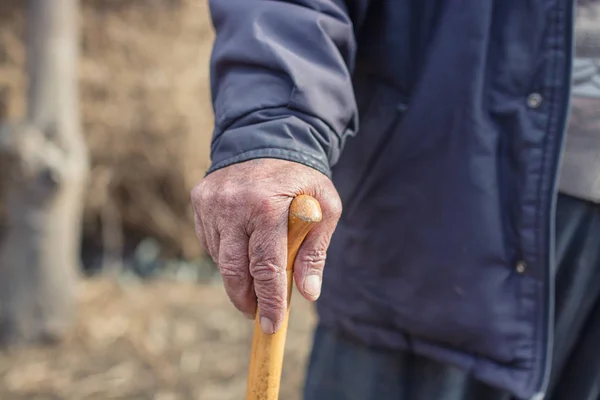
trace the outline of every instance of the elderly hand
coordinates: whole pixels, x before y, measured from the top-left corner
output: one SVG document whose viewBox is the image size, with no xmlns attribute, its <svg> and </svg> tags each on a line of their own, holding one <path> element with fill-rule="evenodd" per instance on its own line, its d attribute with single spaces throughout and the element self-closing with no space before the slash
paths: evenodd
<svg viewBox="0 0 600 400">
<path fill-rule="evenodd" d="M 312 301 L 320 296 L 322 274 L 328 245 L 341 213 L 341 201 L 330 179 L 316 170 L 298 163 L 274 159 L 259 159 L 232 165 L 209 174 L 193 189 L 191 195 L 195 213 L 196 232 L 202 244 L 216 263 L 223 278 L 225 289 L 233 304 L 250 318 L 254 318 L 258 300 L 258 308 L 262 330 L 269 335 L 278 330 L 285 316 L 286 304 L 287 223 L 290 203 L 295 196 L 302 194 L 311 195 L 319 201 L 324 219 L 310 231 L 299 251 L 294 265 L 296 285 L 304 297 Z"/>
</svg>

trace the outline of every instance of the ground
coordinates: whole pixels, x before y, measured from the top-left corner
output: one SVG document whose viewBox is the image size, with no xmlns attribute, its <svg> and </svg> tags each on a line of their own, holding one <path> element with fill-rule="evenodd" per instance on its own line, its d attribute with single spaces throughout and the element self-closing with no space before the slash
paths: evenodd
<svg viewBox="0 0 600 400">
<path fill-rule="evenodd" d="M 178 265 L 179 259 L 194 260 L 201 256 L 193 228 L 188 192 L 207 168 L 212 121 L 208 73 L 210 51 L 214 35 L 208 16 L 206 0 L 82 0 L 82 39 L 80 67 L 81 109 L 84 129 L 92 160 L 92 175 L 86 203 L 84 253 L 94 253 L 105 246 L 105 236 L 124 237 L 115 249 L 105 249 L 110 257 L 127 256 L 132 249 L 151 238 L 157 239 L 161 250 Z M 119 284 L 102 279 L 86 279 L 82 285 L 79 317 L 73 333 L 64 343 L 52 348 L 35 348 L 0 354 L 0 400 L 81 400 L 85 399 L 180 400 L 238 400 L 244 398 L 253 324 L 239 315 L 230 304 L 219 282 L 198 284 L 161 280 L 142 284 L 128 281 Z M 26 106 L 25 45 L 25 2 L 21 0 L 2 0 L 0 4 L 0 120 L 18 120 L 24 115 Z M 292 310 L 280 399 L 299 400 L 304 364 L 311 342 L 311 329 L 315 319 L 310 305 L 296 294 Z M 153 270 L 156 266 L 154 254 L 137 263 L 138 269 Z M 0 234 L 2 230 L 2 207 L 0 203 Z"/>
<path fill-rule="evenodd" d="M 164 280 L 140 284 L 135 281 L 118 282 L 102 278 L 84 280 L 81 290 L 81 306 L 77 323 L 70 337 L 58 346 L 0 353 L 0 400 L 100 400 L 109 399 L 146 400 L 239 400 L 245 396 L 247 370 L 251 346 L 252 322 L 241 316 L 230 303 L 220 283 L 196 284 Z M 287 400 L 300 399 L 305 364 L 312 340 L 312 330 L 315 319 L 312 306 L 295 292 L 293 296 L 280 398 Z"/>
</svg>

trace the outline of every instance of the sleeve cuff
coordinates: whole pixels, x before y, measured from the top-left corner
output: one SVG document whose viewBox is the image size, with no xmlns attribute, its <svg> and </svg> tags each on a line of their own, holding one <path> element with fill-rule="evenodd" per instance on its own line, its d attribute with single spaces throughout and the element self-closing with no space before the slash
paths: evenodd
<svg viewBox="0 0 600 400">
<path fill-rule="evenodd" d="M 296 151 L 276 148 L 264 148 L 262 149 L 254 149 L 226 159 L 212 165 L 209 169 L 206 174 L 207 175 L 215 171 L 231 165 L 255 159 L 267 158 L 284 160 L 299 163 L 317 170 L 331 179 L 331 170 L 329 166 L 311 155 Z"/>
<path fill-rule="evenodd" d="M 338 136 L 319 118 L 301 113 L 287 108 L 260 109 L 239 119 L 223 130 L 216 128 L 211 146 L 211 166 L 207 174 L 224 167 L 237 163 L 260 158 L 275 158 L 299 163 L 315 169 L 331 178 L 331 161 L 337 159 L 340 145 Z"/>
</svg>

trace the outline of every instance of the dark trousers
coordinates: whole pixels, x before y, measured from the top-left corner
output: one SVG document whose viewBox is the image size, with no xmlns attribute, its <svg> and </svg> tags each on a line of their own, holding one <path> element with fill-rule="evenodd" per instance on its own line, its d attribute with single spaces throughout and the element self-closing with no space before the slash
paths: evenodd
<svg viewBox="0 0 600 400">
<path fill-rule="evenodd" d="M 553 372 L 547 400 L 600 400 L 600 206 L 570 197 L 560 195 L 557 207 L 557 226 L 556 315 Z M 304 400 L 513 400 L 509 394 L 478 382 L 462 370 L 405 352 L 375 350 L 339 336 L 319 325 L 315 333 L 313 348 L 307 373 Z"/>
</svg>

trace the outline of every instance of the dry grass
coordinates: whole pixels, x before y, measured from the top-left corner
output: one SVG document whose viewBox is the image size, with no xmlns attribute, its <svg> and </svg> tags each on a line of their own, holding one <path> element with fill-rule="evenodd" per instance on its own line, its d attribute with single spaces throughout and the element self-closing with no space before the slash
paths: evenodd
<svg viewBox="0 0 600 400">
<path fill-rule="evenodd" d="M 100 239 L 101 227 L 121 230 L 130 238 L 156 237 L 170 254 L 197 257 L 199 248 L 194 235 L 188 197 L 189 190 L 208 166 L 208 147 L 212 122 L 208 82 L 208 61 L 213 35 L 208 18 L 206 0 L 82 0 L 82 55 L 80 67 L 81 107 L 86 138 L 92 155 L 93 171 L 86 206 L 86 236 Z M 28 349 L 0 355 L 0 400 L 81 400 L 85 399 L 222 400 L 242 399 L 244 395 L 252 325 L 234 310 L 220 285 L 188 285 L 163 281 L 144 285 L 118 285 L 112 282 L 91 280 L 83 283 L 80 315 L 72 335 L 58 347 Z M 23 116 L 25 108 L 24 0 L 1 0 L 0 5 L 0 118 L 16 119 Z M 296 295 L 290 325 L 281 399 L 298 400 L 314 317 L 309 305 Z"/>
<path fill-rule="evenodd" d="M 120 285 L 102 279 L 84 282 L 81 292 L 81 309 L 77 324 L 71 336 L 58 347 L 22 350 L 9 354 L 0 354 L 0 400 L 51 400 L 117 399 L 188 400 L 237 400 L 244 398 L 248 363 L 251 343 L 252 322 L 239 315 L 230 304 L 220 284 L 201 286 L 162 281 L 141 285 Z M 284 373 L 280 398 L 288 400 L 299 400 L 305 362 L 310 345 L 314 317 L 311 305 L 300 297 L 296 291 L 293 302 L 285 358 Z"/>
<path fill-rule="evenodd" d="M 213 36 L 205 0 L 82 0 L 82 54 L 80 66 L 81 108 L 86 139 L 92 155 L 93 171 L 86 206 L 86 235 L 99 238 L 102 224 L 121 229 L 133 237 L 151 236 L 159 239 L 169 253 L 191 258 L 199 256 L 199 248 L 195 239 L 189 202 L 189 191 L 208 166 L 209 144 L 212 125 L 208 73 L 208 63 Z M 16 119 L 24 116 L 26 87 L 24 38 L 25 30 L 25 0 L 3 0 L 0 4 L 0 118 Z"/>
</svg>

